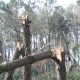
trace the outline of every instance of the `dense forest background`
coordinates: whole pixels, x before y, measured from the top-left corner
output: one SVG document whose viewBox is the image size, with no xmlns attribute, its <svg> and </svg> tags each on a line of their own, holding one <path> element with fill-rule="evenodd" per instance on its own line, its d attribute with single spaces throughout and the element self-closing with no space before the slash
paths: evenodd
<svg viewBox="0 0 80 80">
<path fill-rule="evenodd" d="M 66 9 L 61 6 L 58 6 L 56 5 L 57 1 L 55 0 L 47 0 L 43 1 L 37 0 L 16 0 L 10 0 L 10 2 L 8 3 L 3 2 L 5 1 L 0 1 L 0 63 L 7 61 L 7 62 L 12 61 L 13 56 L 15 51 L 16 42 L 19 41 L 21 44 L 23 41 L 23 32 L 21 22 L 19 19 L 22 15 L 28 15 L 29 19 L 31 22 L 30 26 L 31 36 L 31 45 L 29 46 L 31 49 L 31 54 L 43 52 L 55 48 L 53 49 L 58 49 L 61 45 L 61 43 L 63 43 L 65 50 L 65 62 L 67 74 L 67 80 L 80 80 L 80 0 L 76 1 L 76 5 L 72 4 L 66 8 Z M 56 80 L 56 72 L 55 67 L 56 69 L 56 64 L 53 60 L 49 59 L 45 60 L 39 61 L 33 64 L 32 65 L 32 71 L 31 69 L 32 75 L 32 80 Z M 23 76 L 22 70 L 23 70 L 21 66 L 20 68 L 16 69 L 16 70 L 13 77 L 14 79 L 15 80 L 22 80 Z M 1 74 L 0 75 L 0 80 L 3 80 L 5 76 L 5 72 Z M 62 37 L 65 40 L 63 41 L 62 42 Z M 19 57 L 22 58 L 22 56 Z"/>
</svg>

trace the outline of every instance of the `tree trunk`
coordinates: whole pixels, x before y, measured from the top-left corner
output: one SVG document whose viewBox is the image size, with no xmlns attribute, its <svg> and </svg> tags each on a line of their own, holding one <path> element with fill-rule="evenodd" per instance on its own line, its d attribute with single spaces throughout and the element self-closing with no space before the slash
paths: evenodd
<svg viewBox="0 0 80 80">
<path fill-rule="evenodd" d="M 16 50 L 14 54 L 13 60 L 15 60 L 19 58 L 20 54 L 21 52 L 22 54 L 22 46 L 20 49 L 19 42 L 17 42 L 16 45 Z M 11 70 L 7 72 L 5 76 L 4 80 L 13 80 L 13 76 L 14 70 Z"/>
<path fill-rule="evenodd" d="M 60 66 L 59 70 L 60 76 L 60 80 L 66 80 L 66 74 L 65 61 L 65 53 L 63 51 L 62 56 L 62 60 L 59 66 Z"/>
<path fill-rule="evenodd" d="M 30 43 L 31 45 L 30 34 L 30 22 L 28 18 L 29 17 L 25 18 L 25 23 L 23 27 L 24 35 L 23 34 L 24 38 L 24 46 L 25 54 L 24 52 L 23 56 L 27 56 L 31 54 Z M 23 76 L 24 80 L 31 80 L 31 64 L 27 64 L 29 65 L 25 65 L 23 72 L 24 70 L 24 78 Z"/>
<path fill-rule="evenodd" d="M 2 41 L 0 41 L 0 64 L 3 60 L 2 49 Z"/>
<path fill-rule="evenodd" d="M 61 61 L 56 67 L 57 80 L 66 80 L 66 74 L 65 61 L 65 53 L 63 52 L 61 52 Z"/>
<path fill-rule="evenodd" d="M 3 42 L 2 44 L 3 41 L 2 32 L 0 28 L 0 64 L 3 60 L 3 44 L 2 46 Z"/>
<path fill-rule="evenodd" d="M 16 68 L 26 65 L 31 64 L 38 61 L 46 59 L 51 58 L 57 62 L 59 60 L 55 59 L 54 55 L 55 56 L 53 52 L 51 51 L 47 51 L 45 52 L 44 52 L 37 54 L 27 56 L 21 59 L 19 59 L 6 63 L 2 63 L 0 66 L 0 74 L 3 72 L 15 69 Z M 21 54 L 21 53 L 20 52 L 20 54 Z"/>
</svg>

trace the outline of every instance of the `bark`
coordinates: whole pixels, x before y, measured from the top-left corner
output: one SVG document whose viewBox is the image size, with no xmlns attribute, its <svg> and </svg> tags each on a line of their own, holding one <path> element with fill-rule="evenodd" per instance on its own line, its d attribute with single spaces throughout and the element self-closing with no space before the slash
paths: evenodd
<svg viewBox="0 0 80 80">
<path fill-rule="evenodd" d="M 64 33 L 60 32 L 60 37 L 59 44 L 60 42 L 59 46 L 58 44 L 59 48 L 56 52 L 56 56 L 59 60 L 60 61 L 58 65 L 57 66 L 57 71 L 56 69 L 57 76 L 57 80 L 66 80 L 66 73 L 65 60 L 65 53 L 63 48 L 65 48 L 65 46 L 64 42 L 65 44 L 63 34 Z"/>
<path fill-rule="evenodd" d="M 60 61 L 56 67 L 57 79 L 58 80 L 66 80 L 66 74 L 65 61 L 65 53 L 63 52 L 62 51 L 60 55 L 57 55 L 58 58 Z M 58 54 L 60 53 L 59 51 Z M 61 54 L 61 58 L 60 56 Z M 60 57 L 58 57 L 58 56 L 59 56 Z"/>
<path fill-rule="evenodd" d="M 58 80 L 66 80 L 66 69 L 65 69 L 65 55 L 64 52 L 61 52 L 61 55 L 62 55 L 61 57 L 57 54 L 57 52 L 59 52 L 59 50 L 56 51 L 56 56 L 55 53 L 53 53 L 52 51 L 47 51 L 47 52 L 39 53 L 39 54 L 35 54 L 35 55 L 28 55 L 28 56 L 26 56 L 23 58 L 22 59 L 18 59 L 11 62 L 8 62 L 8 63 L 3 63 L 0 65 L 0 73 L 7 71 L 12 70 L 16 68 L 23 66 L 23 65 L 28 65 L 38 61 L 37 61 L 44 60 L 44 59 L 49 59 L 49 58 L 53 59 L 58 64 L 58 73 L 60 74 L 58 75 L 59 79 Z M 62 59 L 61 59 L 62 58 Z"/>
<path fill-rule="evenodd" d="M 31 42 L 30 35 L 30 22 L 28 18 L 29 17 L 25 18 L 25 25 L 23 26 L 24 36 L 23 34 L 24 38 L 24 44 L 25 54 L 22 55 L 25 56 L 32 54 L 31 53 L 30 46 Z M 24 73 L 24 79 L 22 80 L 31 80 L 31 64 L 26 65 L 24 67 L 24 71 L 23 69 Z"/>
<path fill-rule="evenodd" d="M 17 42 L 16 46 L 16 50 L 14 54 L 13 60 L 15 60 L 19 58 L 20 54 L 21 52 L 22 54 L 22 45 L 19 49 L 19 42 Z M 13 78 L 14 68 L 13 70 L 9 70 L 6 74 L 4 80 L 13 80 Z"/>
<path fill-rule="evenodd" d="M 12 70 L 19 67 L 26 65 L 31 64 L 35 62 L 49 58 L 51 58 L 57 62 L 57 59 L 55 59 L 55 56 L 53 52 L 51 51 L 46 51 L 48 52 L 38 53 L 40 54 L 30 55 L 25 57 L 21 59 L 19 59 L 6 63 L 2 63 L 0 66 L 0 73 L 7 71 Z"/>
<path fill-rule="evenodd" d="M 0 29 L 0 63 L 4 62 L 3 61 L 3 40 L 1 28 Z"/>
<path fill-rule="evenodd" d="M 2 53 L 3 55 L 2 50 L 2 41 L 0 41 L 0 64 L 3 60 L 3 56 Z"/>
<path fill-rule="evenodd" d="M 62 60 L 59 66 L 60 66 L 59 73 L 60 71 L 60 80 L 66 80 L 66 74 L 65 61 L 65 53 L 63 51 L 62 56 Z"/>
</svg>

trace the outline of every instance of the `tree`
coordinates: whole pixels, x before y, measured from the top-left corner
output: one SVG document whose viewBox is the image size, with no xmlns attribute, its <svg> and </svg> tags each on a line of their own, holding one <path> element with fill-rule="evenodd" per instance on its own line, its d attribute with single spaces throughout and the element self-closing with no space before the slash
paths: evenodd
<svg viewBox="0 0 80 80">
<path fill-rule="evenodd" d="M 60 59 L 58 56 L 59 56 L 58 53 L 56 53 L 58 56 L 55 56 L 55 54 L 51 51 L 44 52 L 39 54 L 36 54 L 31 56 L 24 57 L 23 59 L 19 59 L 8 63 L 4 63 L 0 65 L 0 73 L 2 73 L 3 71 L 8 71 L 9 70 L 17 68 L 17 67 L 20 67 L 27 64 L 30 64 L 40 60 L 46 59 L 46 58 L 51 58 L 57 62 L 57 64 L 61 65 L 61 67 L 60 67 L 60 73 L 62 73 L 63 74 L 64 71 L 64 67 L 62 67 L 62 63 L 61 62 L 62 62 L 62 59 L 61 62 L 60 62 L 59 58 Z M 62 78 L 62 75 L 60 74 L 60 80 L 64 80 L 64 78 Z M 60 53 L 61 53 L 61 50 L 60 50 Z M 61 71 L 61 69 L 63 69 L 63 70 Z M 18 64 L 17 64 L 18 63 Z M 62 68 L 61 67 L 62 67 Z M 63 71 L 63 72 L 62 72 Z"/>
<path fill-rule="evenodd" d="M 20 7 L 24 7 L 24 12 L 23 10 L 22 14 L 27 14 L 29 15 L 29 19 L 31 22 L 30 31 L 31 33 L 30 38 L 32 39 L 28 40 L 32 43 L 30 46 L 28 46 L 30 49 L 30 56 L 35 53 L 35 54 L 42 53 L 42 52 L 50 50 L 54 48 L 59 54 L 60 57 L 60 50 L 57 49 L 65 48 L 65 51 L 67 52 L 64 52 L 65 54 L 61 56 L 64 56 L 61 62 L 58 63 L 61 63 L 56 66 L 58 67 L 57 74 L 57 78 L 65 80 L 66 72 L 65 68 L 67 65 L 65 66 L 65 60 L 66 62 L 66 64 L 68 64 L 68 57 L 70 57 L 72 61 L 73 60 L 72 55 L 73 57 L 72 47 L 71 47 L 76 40 L 79 44 L 79 23 L 79 18 L 76 18 L 76 15 L 78 15 L 73 13 L 75 12 L 71 11 L 75 8 L 71 7 L 70 8 L 65 10 L 60 6 L 55 7 L 55 9 L 53 10 L 51 10 L 53 6 L 53 4 L 49 3 L 51 2 L 46 0 L 46 2 L 44 8 L 45 9 L 43 9 L 38 6 L 34 9 L 32 6 L 36 5 L 36 1 L 33 5 L 31 1 L 28 1 L 28 4 L 24 3 L 23 1 L 19 0 L 19 2 L 11 0 L 11 1 L 8 5 L 9 8 L 2 6 L 7 10 L 5 10 L 3 9 L 5 16 L 6 17 L 1 16 L 3 17 L 4 24 L 5 22 L 4 26 L 8 26 L 6 27 L 5 27 L 4 31 L 6 34 L 6 38 L 5 36 L 4 41 L 7 43 L 5 40 L 7 40 L 8 41 L 8 44 L 6 46 L 9 52 L 8 55 L 8 60 L 10 60 L 10 58 L 9 58 L 11 53 L 9 48 L 13 48 L 15 44 L 11 45 L 15 40 L 18 41 L 15 43 L 19 43 L 20 48 L 15 47 L 16 49 L 16 53 L 15 51 L 16 57 L 16 58 L 12 60 L 14 60 L 19 58 L 23 58 L 22 57 L 18 57 L 21 55 L 19 54 L 17 58 L 17 53 L 25 53 L 27 52 L 26 45 L 25 46 L 26 41 L 24 40 L 25 38 L 23 32 L 24 34 L 24 32 L 20 26 L 18 20 L 19 22 L 18 17 L 19 15 L 18 10 L 22 8 Z M 54 66 L 52 65 L 54 64 L 52 60 L 44 60 L 46 61 L 40 60 L 42 61 L 36 62 L 38 66 L 37 70 L 41 73 L 40 74 L 44 73 L 44 74 L 53 69 Z M 9 70 L 13 72 L 9 73 L 12 75 L 9 77 L 12 77 L 14 72 L 14 70 Z M 21 42 L 23 45 L 23 41 L 24 43 L 24 44 L 21 48 Z M 13 41 L 11 44 L 9 41 L 10 41 L 13 40 Z M 76 49 L 75 53 L 78 53 Z M 56 54 L 54 58 L 55 60 L 56 58 Z M 64 74 L 60 72 L 64 71 Z M 9 13 L 10 10 L 12 14 Z M 75 23 L 76 19 L 78 21 Z M 37 9 L 38 7 L 39 9 L 38 11 Z M 77 9 L 76 7 L 75 11 Z M 9 26 L 11 26 L 11 27 L 7 27 Z M 53 52 L 55 52 L 54 49 Z M 23 54 L 23 55 L 27 56 L 24 54 Z M 37 65 L 35 64 L 33 64 L 33 65 Z M 19 72 L 20 76 L 22 73 L 20 74 Z M 75 50 L 75 45 L 74 48 Z M 28 54 L 27 57 L 29 56 Z M 68 73 L 68 68 L 67 71 Z M 6 6 L 6 4 L 4 5 Z M 16 46 L 18 46 L 17 44 Z M 31 65 L 31 64 L 33 63 L 29 64 Z M 51 7 L 48 7 L 49 6 Z M 35 10 L 36 9 L 36 12 Z M 26 34 L 27 36 L 27 33 Z M 15 38 L 16 36 L 16 39 Z M 18 49 L 20 50 L 17 50 Z M 76 55 L 77 57 L 77 54 Z M 66 57 L 66 60 L 65 59 Z M 72 62 L 73 64 L 73 61 Z M 42 64 L 44 65 L 41 65 Z"/>
<path fill-rule="evenodd" d="M 23 32 L 24 42 L 23 40 L 24 48 L 24 53 L 22 54 L 24 58 L 24 56 L 27 56 L 31 54 L 30 43 L 31 45 L 31 40 L 30 36 L 31 38 L 30 34 L 31 36 L 30 31 L 30 23 L 31 23 L 28 18 L 26 15 L 26 18 L 23 14 L 23 17 L 20 19 L 22 20 L 26 23 L 21 24 L 23 25 Z M 25 65 L 24 70 L 24 80 L 31 80 L 31 64 L 27 65 Z"/>
<path fill-rule="evenodd" d="M 24 53 L 22 55 L 26 54 L 27 56 L 22 59 L 19 59 L 5 65 L 5 63 L 4 63 L 0 66 L 1 67 L 1 73 L 2 71 L 7 71 L 12 69 L 14 69 L 18 67 L 20 67 L 24 65 L 29 64 L 30 65 L 31 63 L 33 63 L 39 60 L 42 60 L 47 58 L 52 58 L 53 60 L 55 60 L 58 65 L 60 66 L 60 70 L 59 73 L 60 73 L 60 80 L 64 80 L 64 77 L 62 78 L 64 72 L 65 72 L 65 66 L 63 64 L 65 63 L 63 63 L 63 59 L 64 57 L 61 56 L 63 53 L 62 53 L 62 49 L 56 50 L 56 53 L 54 55 L 52 51 L 47 51 L 47 52 L 44 52 L 40 54 L 36 54 L 34 56 L 30 55 L 28 56 L 27 52 L 28 52 L 29 49 L 29 46 L 30 46 L 30 42 L 27 41 L 30 41 L 30 33 L 28 31 L 30 31 L 28 28 L 29 28 L 29 24 L 30 24 L 30 22 L 29 19 L 27 17 L 24 17 L 24 20 L 25 20 L 25 24 L 23 24 L 24 25 L 24 29 L 23 30 L 24 30 L 24 35 L 25 37 L 24 37 L 24 43 L 26 43 L 26 45 L 24 44 Z M 20 55 L 22 51 L 20 52 L 18 51 Z M 62 73 L 61 69 L 64 69 Z M 27 69 L 30 68 L 30 66 L 28 68 L 25 68 Z M 64 74 L 66 79 L 66 75 Z M 29 80 L 31 77 L 28 78 Z M 14 59 L 17 59 L 18 57 Z M 27 60 L 27 63 L 26 63 L 26 60 Z M 17 65 L 18 62 L 19 64 Z M 25 36 L 26 34 L 27 36 Z M 28 39 L 27 37 L 29 37 Z M 4 70 L 3 68 L 5 68 Z M 25 77 L 24 79 L 26 79 Z M 26 74 L 29 75 L 29 74 Z M 19 48 L 19 46 L 18 47 Z M 56 54 L 56 56 L 55 55 Z M 23 62 L 21 63 L 21 62 Z M 5 65 L 5 67 L 4 66 Z M 28 72 L 30 72 L 28 71 Z M 9 79 L 11 79 L 9 78 Z M 27 32 L 26 32 L 27 31 Z M 28 42 L 28 43 L 27 42 Z M 27 49 L 28 48 L 28 49 Z M 22 50 L 22 49 L 21 49 Z M 29 53 L 30 54 L 30 53 Z M 19 55 L 18 55 L 19 56 Z M 13 64 L 13 65 L 12 64 Z M 11 65 L 12 65 L 12 66 Z M 9 66 L 10 66 L 10 67 Z M 63 67 L 62 67 L 63 66 Z"/>
</svg>

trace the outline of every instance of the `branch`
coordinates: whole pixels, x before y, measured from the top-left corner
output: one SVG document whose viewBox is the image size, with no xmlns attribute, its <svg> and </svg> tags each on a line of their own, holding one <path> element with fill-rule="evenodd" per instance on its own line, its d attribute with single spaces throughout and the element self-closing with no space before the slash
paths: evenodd
<svg viewBox="0 0 80 80">
<path fill-rule="evenodd" d="M 48 58 L 52 58 L 52 56 L 54 60 L 54 56 L 53 55 L 55 54 L 51 51 L 46 51 L 48 52 L 38 53 L 40 54 L 31 55 L 24 57 L 25 58 L 15 60 L 11 62 L 1 64 L 0 67 L 0 73 L 5 72 L 6 70 L 6 72 L 10 70 L 12 70 L 19 67 L 26 65 L 31 64 L 37 61 L 43 60 Z"/>
</svg>

